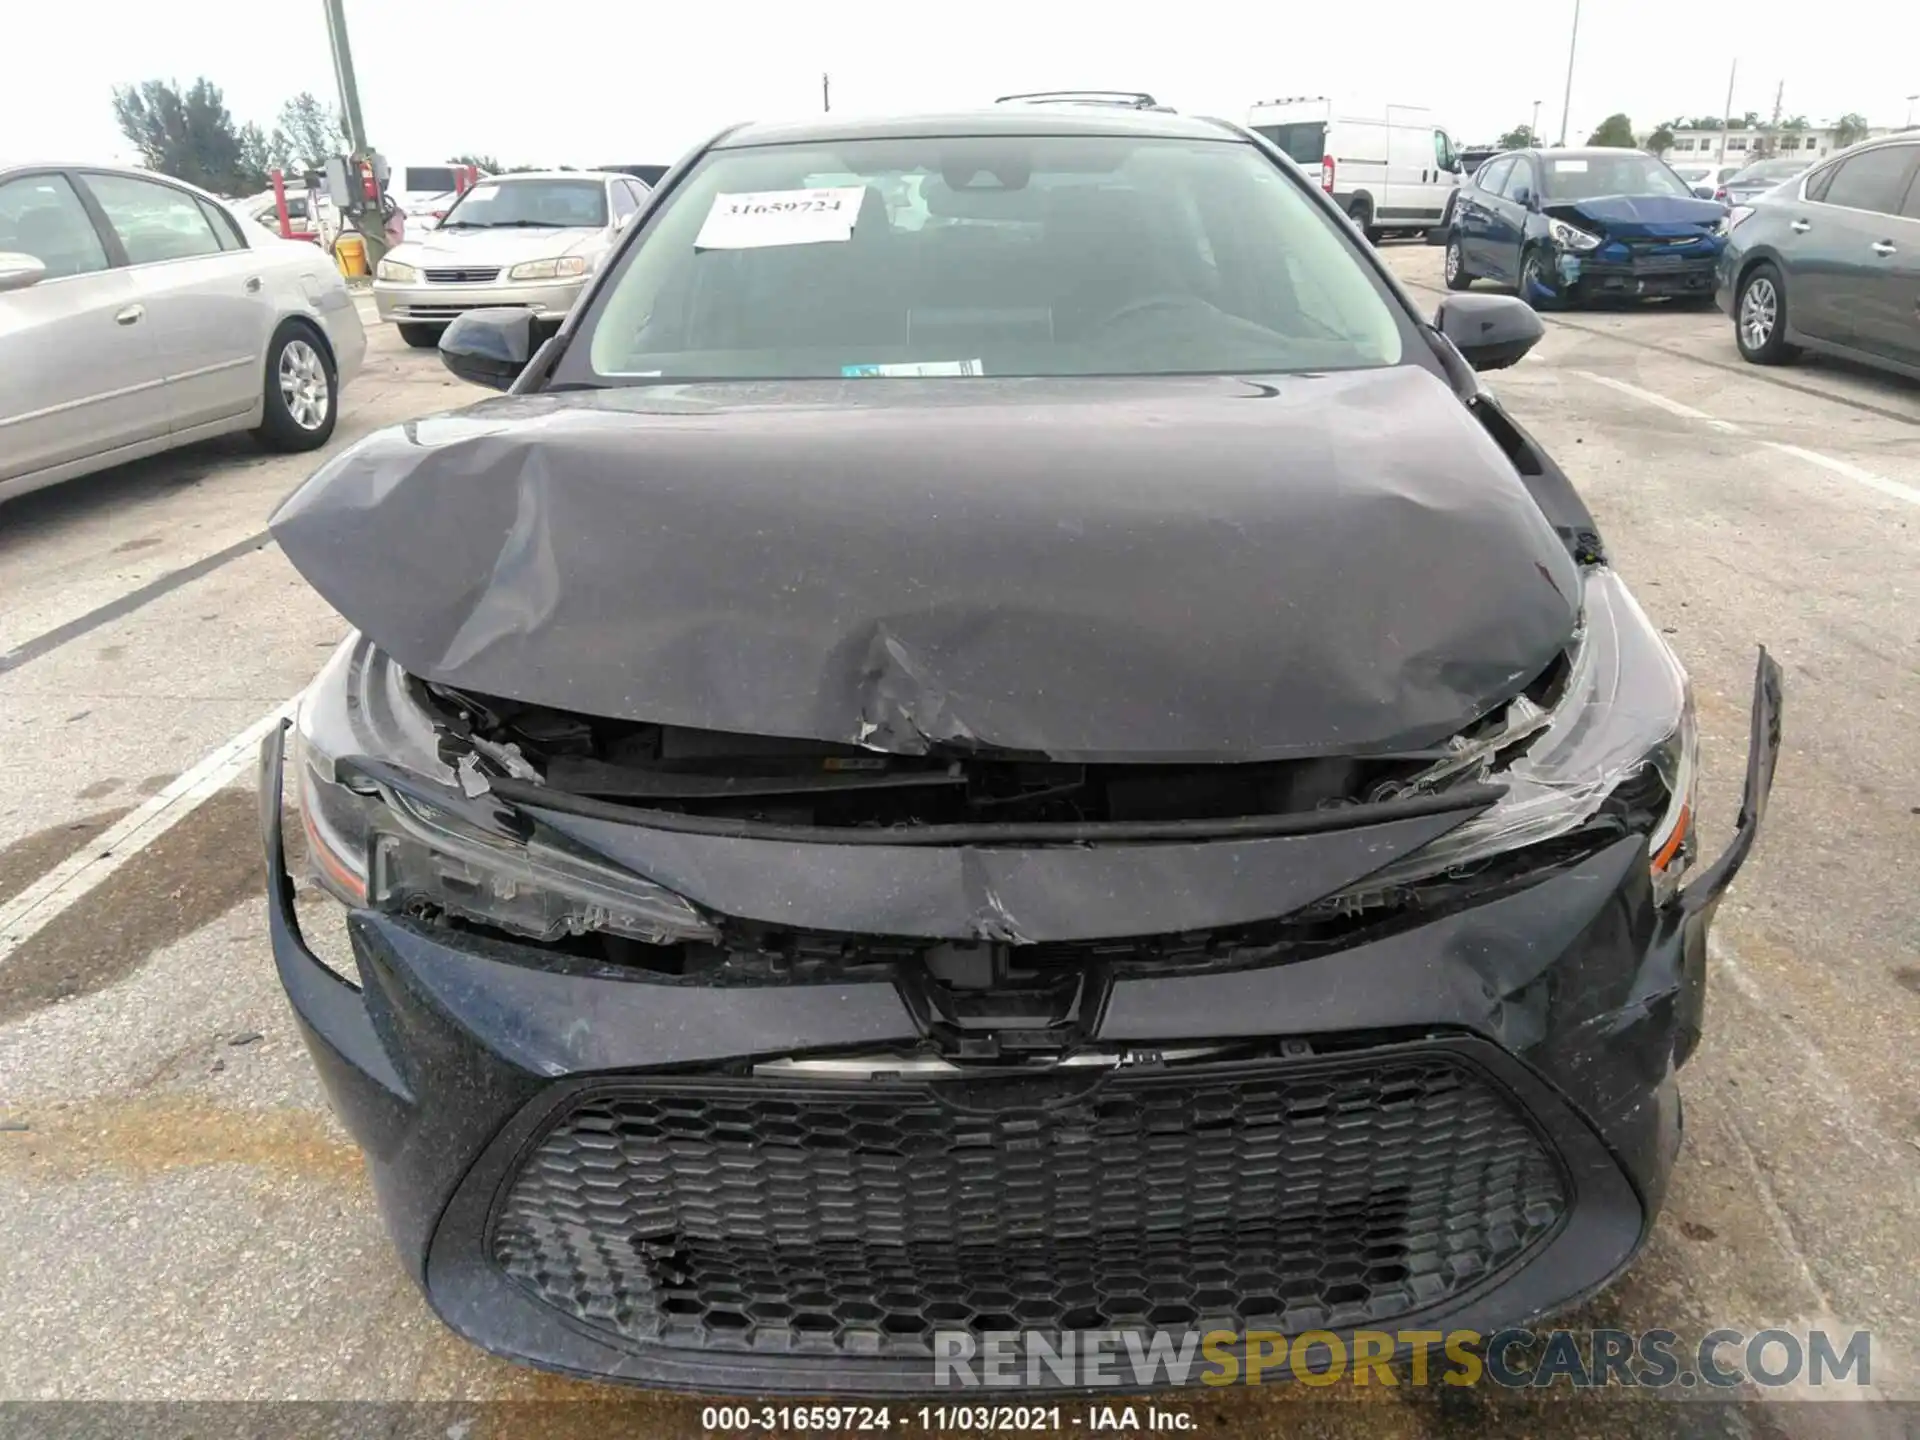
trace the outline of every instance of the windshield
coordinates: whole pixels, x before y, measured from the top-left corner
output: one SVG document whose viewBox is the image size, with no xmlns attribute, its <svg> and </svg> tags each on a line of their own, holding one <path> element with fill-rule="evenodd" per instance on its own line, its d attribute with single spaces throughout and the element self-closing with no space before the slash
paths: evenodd
<svg viewBox="0 0 1920 1440">
<path fill-rule="evenodd" d="M 440 228 L 599 228 L 607 225 L 607 205 L 604 184 L 597 180 L 524 180 L 480 183 L 465 193 L 449 210 Z"/>
<path fill-rule="evenodd" d="M 1257 372 L 1358 368 L 1400 361 L 1403 317 L 1332 219 L 1259 150 L 1245 142 L 1069 136 L 895 139 L 713 151 L 669 197 L 589 321 L 591 370 L 602 379 L 1084 375 Z"/>
<path fill-rule="evenodd" d="M 1610 196 L 1643 196 L 1648 195 L 1690 197 L 1691 193 L 1686 183 L 1663 163 L 1644 154 L 1626 151 L 1616 153 L 1545 157 L 1546 177 L 1542 194 L 1549 200 L 1579 200 Z"/>
<path fill-rule="evenodd" d="M 1796 160 L 1771 160 L 1750 165 L 1733 177 L 1737 181 L 1783 180 L 1796 175 L 1810 167 L 1812 161 Z"/>
</svg>

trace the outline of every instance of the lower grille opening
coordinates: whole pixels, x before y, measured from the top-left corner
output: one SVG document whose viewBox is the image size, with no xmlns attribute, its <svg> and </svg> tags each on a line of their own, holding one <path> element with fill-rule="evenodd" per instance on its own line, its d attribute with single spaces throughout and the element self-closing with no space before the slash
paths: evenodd
<svg viewBox="0 0 1920 1440">
<path fill-rule="evenodd" d="M 1446 1052 L 1402 1050 L 1308 1061 L 1260 1061 L 1068 1076 L 818 1085 L 690 1078 L 616 1083 L 579 1096 L 528 1155 L 497 1201 L 489 1243 L 493 1259 L 518 1286 L 577 1321 L 636 1346 L 784 1354 L 930 1357 L 937 1330 L 1307 1329 L 1379 1324 L 1448 1301 L 1523 1260 L 1554 1232 L 1570 1205 L 1559 1164 L 1507 1094 Z"/>
</svg>

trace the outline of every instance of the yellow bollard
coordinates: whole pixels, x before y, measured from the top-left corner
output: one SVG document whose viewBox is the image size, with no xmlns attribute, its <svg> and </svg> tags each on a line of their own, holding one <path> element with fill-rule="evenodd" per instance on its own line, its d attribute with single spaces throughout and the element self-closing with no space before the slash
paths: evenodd
<svg viewBox="0 0 1920 1440">
<path fill-rule="evenodd" d="M 365 241 L 357 235 L 342 234 L 335 244 L 335 259 L 342 274 L 350 278 L 364 277 L 368 272 Z"/>
</svg>

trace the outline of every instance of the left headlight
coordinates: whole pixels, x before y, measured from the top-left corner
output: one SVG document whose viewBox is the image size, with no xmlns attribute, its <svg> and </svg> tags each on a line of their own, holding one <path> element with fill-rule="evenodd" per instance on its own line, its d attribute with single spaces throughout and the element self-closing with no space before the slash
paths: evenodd
<svg viewBox="0 0 1920 1440">
<path fill-rule="evenodd" d="M 1580 252 L 1596 250 L 1602 243 L 1602 238 L 1557 218 L 1549 218 L 1547 224 L 1549 238 L 1557 245 L 1564 249 Z"/>
<path fill-rule="evenodd" d="M 440 757 L 434 724 L 412 699 L 404 672 L 363 638 L 355 636 L 344 645 L 303 698 L 295 728 L 294 762 L 299 780 L 299 806 L 314 877 L 344 903 L 398 914 L 451 916 L 541 942 L 598 931 L 655 944 L 717 937 L 713 925 L 685 898 L 575 847 L 563 837 L 487 798 L 463 795 L 456 772 Z"/>
<path fill-rule="evenodd" d="M 1692 859 L 1698 741 L 1690 683 L 1677 660 L 1615 573 L 1601 567 L 1585 576 L 1582 631 L 1570 653 L 1568 674 L 1550 710 L 1521 696 L 1475 738 L 1455 738 L 1451 754 L 1397 792 L 1411 796 L 1464 780 L 1487 780 L 1506 786 L 1506 795 L 1480 814 L 1362 881 L 1335 901 L 1361 901 L 1400 886 L 1460 872 L 1507 852 L 1557 838 L 1586 824 L 1617 794 L 1656 792 L 1633 806 L 1657 814 L 1648 831 L 1648 851 L 1656 900 L 1671 899 Z"/>
<path fill-rule="evenodd" d="M 583 256 L 572 255 L 526 262 L 512 266 L 508 273 L 508 280 L 521 281 L 563 279 L 581 276 L 587 273 L 590 267 L 587 260 Z"/>
<path fill-rule="evenodd" d="M 397 283 L 413 283 L 418 281 L 419 273 L 415 266 L 383 257 L 376 266 L 376 279 Z"/>
</svg>

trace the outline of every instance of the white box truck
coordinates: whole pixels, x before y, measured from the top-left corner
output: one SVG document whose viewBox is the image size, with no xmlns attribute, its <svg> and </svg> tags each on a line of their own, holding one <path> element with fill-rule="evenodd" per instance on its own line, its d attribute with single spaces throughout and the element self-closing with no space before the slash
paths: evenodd
<svg viewBox="0 0 1920 1440">
<path fill-rule="evenodd" d="M 1449 134 L 1426 106 L 1348 103 L 1319 96 L 1282 98 L 1251 105 L 1247 125 L 1318 177 L 1321 185 L 1372 241 L 1389 232 L 1423 232 L 1441 223 L 1448 198 L 1459 180 L 1459 163 Z"/>
</svg>

